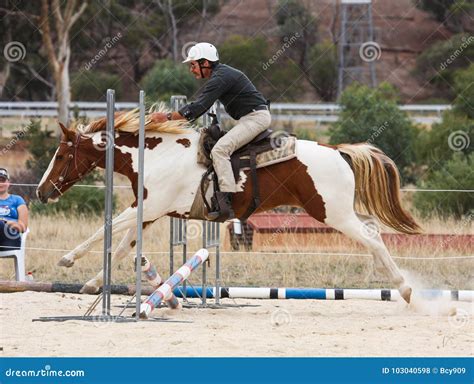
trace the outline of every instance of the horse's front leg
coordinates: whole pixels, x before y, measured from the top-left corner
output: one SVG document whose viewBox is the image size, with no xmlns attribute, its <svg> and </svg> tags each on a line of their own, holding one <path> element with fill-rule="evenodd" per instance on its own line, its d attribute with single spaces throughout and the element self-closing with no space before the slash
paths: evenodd
<svg viewBox="0 0 474 384">
<path fill-rule="evenodd" d="M 132 250 L 135 245 L 137 232 L 136 228 L 129 229 L 120 243 L 112 257 L 111 266 L 113 266 Z M 80 293 L 93 294 L 97 293 L 103 284 L 103 268 L 97 275 L 86 283 L 81 289 Z"/>
<path fill-rule="evenodd" d="M 72 267 L 75 261 L 85 255 L 91 248 L 95 244 L 104 239 L 104 227 L 102 226 L 95 234 L 67 254 L 62 257 L 58 263 L 59 266 L 68 267 Z M 136 225 L 136 208 L 128 208 L 124 211 L 112 221 L 112 233 L 114 234 L 130 228 Z"/>
</svg>

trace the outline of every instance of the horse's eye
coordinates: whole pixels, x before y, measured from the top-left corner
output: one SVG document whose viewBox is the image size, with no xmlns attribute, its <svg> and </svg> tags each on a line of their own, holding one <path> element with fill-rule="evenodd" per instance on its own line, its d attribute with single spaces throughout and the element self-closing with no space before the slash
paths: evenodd
<svg viewBox="0 0 474 384">
<path fill-rule="evenodd" d="M 56 158 L 56 160 L 62 160 L 63 159 L 63 155 L 57 155 Z"/>
</svg>

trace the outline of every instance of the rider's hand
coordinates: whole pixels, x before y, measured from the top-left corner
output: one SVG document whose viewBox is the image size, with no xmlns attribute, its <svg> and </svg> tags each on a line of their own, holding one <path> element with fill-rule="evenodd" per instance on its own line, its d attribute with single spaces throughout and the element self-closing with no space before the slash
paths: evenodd
<svg viewBox="0 0 474 384">
<path fill-rule="evenodd" d="M 150 115 L 152 121 L 156 123 L 162 123 L 168 121 L 167 114 L 165 113 L 155 112 Z"/>
</svg>

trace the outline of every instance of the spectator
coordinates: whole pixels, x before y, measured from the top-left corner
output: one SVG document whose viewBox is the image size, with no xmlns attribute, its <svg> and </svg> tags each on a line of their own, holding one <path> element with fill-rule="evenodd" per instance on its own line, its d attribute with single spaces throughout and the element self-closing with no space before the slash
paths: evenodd
<svg viewBox="0 0 474 384">
<path fill-rule="evenodd" d="M 21 196 L 10 194 L 8 192 L 10 184 L 8 171 L 4 168 L 0 168 L 0 251 L 19 249 L 21 244 L 21 233 L 26 231 L 28 223 L 28 209 L 24 200 Z"/>
</svg>

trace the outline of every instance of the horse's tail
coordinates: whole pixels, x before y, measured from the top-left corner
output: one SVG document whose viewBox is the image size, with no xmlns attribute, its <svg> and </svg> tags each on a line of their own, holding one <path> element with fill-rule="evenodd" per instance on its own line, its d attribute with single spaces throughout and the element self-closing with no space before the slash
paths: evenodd
<svg viewBox="0 0 474 384">
<path fill-rule="evenodd" d="M 358 144 L 341 144 L 337 146 L 337 150 L 347 156 L 343 156 L 349 163 L 355 175 L 355 199 L 356 207 L 363 208 L 369 214 L 375 215 L 378 218 L 386 225 L 402 233 L 411 234 L 421 233 L 421 228 L 416 222 L 409 212 L 403 209 L 400 197 L 400 178 L 398 169 L 394 162 L 378 148 L 372 145 L 365 143 Z"/>
</svg>

